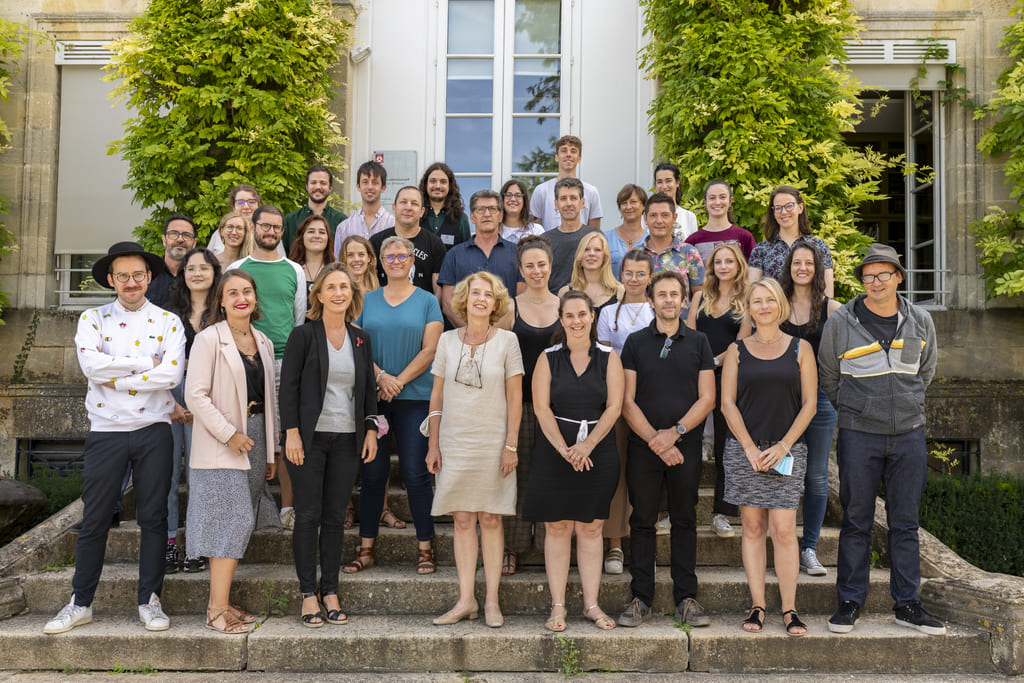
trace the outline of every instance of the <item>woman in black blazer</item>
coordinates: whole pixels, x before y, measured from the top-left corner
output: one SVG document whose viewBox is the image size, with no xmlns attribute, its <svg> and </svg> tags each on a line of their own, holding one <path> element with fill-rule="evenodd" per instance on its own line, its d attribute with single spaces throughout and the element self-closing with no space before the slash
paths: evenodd
<svg viewBox="0 0 1024 683">
<path fill-rule="evenodd" d="M 350 324 L 361 312 L 362 295 L 349 270 L 339 262 L 326 266 L 315 280 L 310 293 L 309 322 L 294 329 L 288 340 L 282 363 L 280 393 L 281 430 L 285 431 L 285 457 L 295 496 L 296 517 L 292 545 L 302 598 L 301 622 L 308 627 L 347 623 L 348 619 L 339 606 L 337 591 L 343 541 L 345 506 L 362 462 L 371 462 L 377 454 L 376 395 L 369 335 Z M 318 595 L 316 577 L 318 531 L 321 575 Z"/>
</svg>

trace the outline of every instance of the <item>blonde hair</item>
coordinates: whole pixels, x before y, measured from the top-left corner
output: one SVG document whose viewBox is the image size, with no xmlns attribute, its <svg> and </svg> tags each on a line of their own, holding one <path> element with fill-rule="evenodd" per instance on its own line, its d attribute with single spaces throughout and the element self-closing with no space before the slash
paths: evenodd
<svg viewBox="0 0 1024 683">
<path fill-rule="evenodd" d="M 363 302 L 363 294 L 351 271 L 342 262 L 333 262 L 324 267 L 314 281 L 309 294 L 309 306 L 306 317 L 312 320 L 321 320 L 323 313 L 323 305 L 318 296 L 323 287 L 323 283 L 328 275 L 337 272 L 341 272 L 347 276 L 352 292 L 352 297 L 346 312 L 345 319 L 347 323 L 357 319 L 361 313 Z"/>
<path fill-rule="evenodd" d="M 249 219 L 242 214 L 236 211 L 231 211 L 222 216 L 218 224 L 217 231 L 221 238 L 227 249 L 227 242 L 222 233 L 223 229 L 229 220 L 236 217 L 242 219 L 245 232 L 242 243 L 239 247 L 239 251 L 237 255 L 237 259 L 244 258 L 252 253 L 254 246 L 254 238 L 252 225 Z"/>
<path fill-rule="evenodd" d="M 475 279 L 480 279 L 490 284 L 495 302 L 495 306 L 490 315 L 490 321 L 492 325 L 506 315 L 510 305 L 510 298 L 507 289 L 499 277 L 487 271 L 479 271 L 468 276 L 456 284 L 452 299 L 452 306 L 456 314 L 464 320 L 468 320 L 468 297 L 471 282 Z"/>
<path fill-rule="evenodd" d="M 337 260 L 347 266 L 347 248 L 349 244 L 356 243 L 362 245 L 367 254 L 368 262 L 362 281 L 358 283 L 363 292 L 373 291 L 381 287 L 377 274 L 377 260 L 374 248 L 368 239 L 360 235 L 350 235 L 344 239 L 339 249 L 339 257 Z"/>
<path fill-rule="evenodd" d="M 756 327 L 749 310 L 750 298 L 754 290 L 759 287 L 767 289 L 774 295 L 778 303 L 779 309 L 779 316 L 775 323 L 780 324 L 784 321 L 788 320 L 790 315 L 790 305 L 788 300 L 785 295 L 781 286 L 775 279 L 768 277 L 764 277 L 750 284 L 747 289 L 745 298 L 746 308 L 743 315 L 743 321 L 752 327 Z"/>
<path fill-rule="evenodd" d="M 732 252 L 738 264 L 738 270 L 733 284 L 729 303 L 733 318 L 738 321 L 742 320 L 746 312 L 746 300 L 748 272 L 748 265 L 742 251 L 737 243 L 721 243 L 714 248 L 709 257 L 706 266 L 706 275 L 702 292 L 700 311 L 709 317 L 713 317 L 714 308 L 721 295 L 720 286 L 720 280 L 714 272 L 714 265 L 715 255 L 721 250 L 728 250 Z"/>
<path fill-rule="evenodd" d="M 603 260 L 600 269 L 600 284 L 604 287 L 606 294 L 614 294 L 618 291 L 619 281 L 615 279 L 612 269 L 610 249 L 607 239 L 601 232 L 597 231 L 584 236 L 578 245 L 575 254 L 572 274 L 569 286 L 571 290 L 585 290 L 587 283 L 586 276 L 583 265 L 583 256 L 586 249 L 595 238 L 600 240 L 603 256 Z"/>
</svg>

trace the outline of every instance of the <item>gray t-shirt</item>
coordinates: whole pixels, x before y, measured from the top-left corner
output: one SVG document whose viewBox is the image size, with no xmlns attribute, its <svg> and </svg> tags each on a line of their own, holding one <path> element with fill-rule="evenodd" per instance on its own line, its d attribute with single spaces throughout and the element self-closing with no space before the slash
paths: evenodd
<svg viewBox="0 0 1024 683">
<path fill-rule="evenodd" d="M 346 335 L 341 349 L 336 349 L 327 341 L 329 363 L 327 384 L 321 413 L 314 430 L 323 432 L 352 433 L 356 432 L 355 423 L 354 389 L 355 377 L 354 356 L 349 334 Z"/>
<path fill-rule="evenodd" d="M 549 288 L 554 294 L 570 282 L 575 254 L 579 244 L 585 236 L 594 233 L 600 233 L 601 230 L 584 225 L 577 231 L 570 233 L 563 232 L 556 228 L 543 233 L 551 243 L 553 257 L 549 282 Z"/>
</svg>

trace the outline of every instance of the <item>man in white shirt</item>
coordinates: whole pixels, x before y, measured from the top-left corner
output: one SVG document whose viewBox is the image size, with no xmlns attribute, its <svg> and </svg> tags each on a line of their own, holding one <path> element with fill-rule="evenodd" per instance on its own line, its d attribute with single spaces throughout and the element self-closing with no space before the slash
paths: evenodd
<svg viewBox="0 0 1024 683">
<path fill-rule="evenodd" d="M 361 207 L 338 225 L 334 239 L 334 250 L 335 260 L 345 261 L 339 256 L 342 243 L 349 236 L 358 235 L 368 239 L 372 236 L 395 226 L 396 217 L 382 207 L 381 196 L 387 186 L 387 172 L 383 165 L 375 161 L 369 161 L 362 164 L 357 171 L 357 188 L 361 197 Z"/>
<path fill-rule="evenodd" d="M 556 159 L 558 166 L 558 175 L 536 187 L 530 201 L 530 212 L 534 220 L 541 223 L 545 230 L 549 231 L 558 227 L 562 222 L 562 217 L 556 207 L 556 185 L 560 180 L 577 177 L 577 167 L 581 160 L 582 144 L 578 137 L 566 134 L 556 142 Z M 599 229 L 603 215 L 599 193 L 596 187 L 588 183 L 581 181 L 583 188 L 583 201 L 579 218 L 583 225 Z"/>
<path fill-rule="evenodd" d="M 163 259 L 146 252 L 136 242 L 118 242 L 91 269 L 95 281 L 116 291 L 116 301 L 84 312 L 79 319 L 75 340 L 80 366 L 88 381 L 86 404 L 91 426 L 83 454 L 83 520 L 76 547 L 76 564 L 71 602 L 43 627 L 46 634 L 61 633 L 91 621 L 93 598 L 102 572 L 111 511 L 120 497 L 122 479 L 130 463 L 137 499 L 137 519 L 140 530 L 138 601 L 140 619 L 148 630 L 157 631 L 169 629 L 169 621 L 158 599 L 163 586 L 168 497 L 173 463 L 170 417 L 174 402 L 169 390 L 182 381 L 185 357 L 183 325 L 178 317 L 150 303 L 145 294 L 154 273 L 164 272 Z"/>
</svg>

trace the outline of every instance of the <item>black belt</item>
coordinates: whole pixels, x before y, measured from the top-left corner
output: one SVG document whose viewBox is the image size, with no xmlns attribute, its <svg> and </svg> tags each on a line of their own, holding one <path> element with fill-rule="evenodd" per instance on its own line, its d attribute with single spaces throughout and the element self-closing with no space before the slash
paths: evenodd
<svg viewBox="0 0 1024 683">
<path fill-rule="evenodd" d="M 247 417 L 251 418 L 257 415 L 265 413 L 265 403 L 262 401 L 250 401 L 247 406 Z"/>
</svg>

